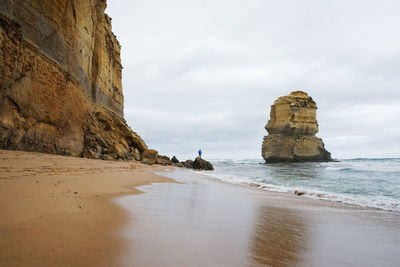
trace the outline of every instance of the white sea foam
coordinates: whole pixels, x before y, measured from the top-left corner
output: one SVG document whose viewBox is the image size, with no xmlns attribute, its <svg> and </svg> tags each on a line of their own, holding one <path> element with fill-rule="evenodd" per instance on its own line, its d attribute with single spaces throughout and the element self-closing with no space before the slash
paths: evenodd
<svg viewBox="0 0 400 267">
<path fill-rule="evenodd" d="M 303 165 L 297 164 L 268 165 L 262 164 L 257 160 L 236 161 L 232 160 L 220 160 L 218 161 L 213 161 L 215 168 L 215 172 L 201 172 L 206 176 L 226 182 L 236 184 L 241 184 L 247 186 L 256 186 L 270 191 L 290 193 L 293 194 L 296 189 L 305 193 L 303 196 L 311 198 L 338 202 L 366 207 L 382 209 L 383 210 L 400 212 L 400 176 L 398 176 L 397 169 L 400 169 L 400 161 L 396 160 L 392 162 L 387 161 L 383 162 L 375 161 L 375 166 L 371 166 L 370 161 L 366 163 L 358 159 L 354 165 L 352 162 L 336 163 L 312 163 Z"/>
</svg>

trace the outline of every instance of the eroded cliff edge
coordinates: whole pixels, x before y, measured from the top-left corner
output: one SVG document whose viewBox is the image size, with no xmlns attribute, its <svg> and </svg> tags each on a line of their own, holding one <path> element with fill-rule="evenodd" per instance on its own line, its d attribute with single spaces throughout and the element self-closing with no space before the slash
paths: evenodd
<svg viewBox="0 0 400 267">
<path fill-rule="evenodd" d="M 111 29 L 111 19 L 104 13 L 106 6 L 106 0 L 90 0 L 86 1 L 70 0 L 28 0 L 1 0 L 0 13 L 0 148 L 15 149 L 108 159 L 139 159 L 148 148 L 141 138 L 128 127 L 123 117 L 123 100 L 121 76 L 120 46 Z"/>
<path fill-rule="evenodd" d="M 318 132 L 318 125 L 316 117 L 317 106 L 313 99 L 306 93 L 301 91 L 297 91 L 285 96 L 279 97 L 271 107 L 270 115 L 270 119 L 265 127 L 269 134 L 264 139 L 262 145 L 262 155 L 267 163 L 284 162 L 326 161 L 332 161 L 330 153 L 325 149 L 323 141 L 314 135 Z"/>
</svg>

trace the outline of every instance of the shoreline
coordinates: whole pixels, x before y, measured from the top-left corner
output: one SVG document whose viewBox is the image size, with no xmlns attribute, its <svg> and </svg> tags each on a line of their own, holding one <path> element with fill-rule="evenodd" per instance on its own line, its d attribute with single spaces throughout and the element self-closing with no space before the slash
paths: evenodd
<svg viewBox="0 0 400 267">
<path fill-rule="evenodd" d="M 228 265 L 233 266 L 295 265 L 300 266 L 316 265 L 321 266 L 377 264 L 390 266 L 399 261 L 400 215 L 395 212 L 303 197 L 288 193 L 271 191 L 242 184 L 231 183 L 210 177 L 200 172 L 171 167 L 143 165 L 135 162 L 93 160 L 40 153 L 0 150 L 0 247 L 0 266 L 52 266 L 56 265 L 89 266 L 180 266 Z"/>
<path fill-rule="evenodd" d="M 92 160 L 41 153 L 4 150 L 0 150 L 0 210 L 2 214 L 0 218 L 0 266 L 24 265 L 45 266 L 63 265 L 84 266 L 119 265 L 119 256 L 124 250 L 126 241 L 117 234 L 127 221 L 128 215 L 127 211 L 114 203 L 113 199 L 123 196 L 143 193 L 135 187 L 153 183 L 175 183 L 172 179 L 155 174 L 151 171 L 165 170 L 169 167 L 157 166 L 149 166 L 133 162 Z"/>
<path fill-rule="evenodd" d="M 214 162 L 216 168 L 216 172 L 212 173 L 203 172 L 204 175 L 213 179 L 233 184 L 239 184 L 247 186 L 256 187 L 272 192 L 277 192 L 301 195 L 306 198 L 328 201 L 387 211 L 400 213 L 400 207 L 399 190 L 397 190 L 399 183 L 396 176 L 396 171 L 398 175 L 398 164 L 396 161 L 390 162 L 390 167 L 386 161 L 385 163 L 376 158 L 378 166 L 389 167 L 389 171 L 377 171 L 367 162 L 345 163 L 342 164 L 334 162 L 330 163 L 281 164 L 276 166 L 275 165 L 259 164 L 259 160 L 222 160 Z M 239 170 L 243 163 L 246 168 L 250 168 L 248 173 Z M 383 191 L 378 188 L 384 186 Z M 228 169 L 228 165 L 232 170 Z"/>
<path fill-rule="evenodd" d="M 262 185 L 245 182 L 231 182 L 207 175 L 201 172 L 197 173 L 202 175 L 204 179 L 210 180 L 211 181 L 229 185 L 237 186 L 254 190 L 258 190 L 261 192 L 265 192 L 275 194 L 279 195 L 282 194 L 288 197 L 302 198 L 308 200 L 327 202 L 326 205 L 329 205 L 329 203 L 338 205 L 342 205 L 345 207 L 360 209 L 371 210 L 383 212 L 393 213 L 400 214 L 400 211 L 395 210 L 391 210 L 364 205 L 347 203 L 340 200 L 334 200 L 325 198 L 321 198 L 317 196 L 320 193 L 304 194 L 299 195 L 292 191 L 281 191 L 268 188 Z M 303 191 L 298 190 L 302 193 Z M 162 174 L 159 175 L 163 176 Z M 159 171 L 162 172 L 164 171 Z"/>
<path fill-rule="evenodd" d="M 268 196 L 268 194 L 275 195 L 276 198 L 286 198 L 301 201 L 308 201 L 311 203 L 315 203 L 315 205 L 319 205 L 329 207 L 334 207 L 346 209 L 362 210 L 374 212 L 379 212 L 383 213 L 396 214 L 400 216 L 400 212 L 395 210 L 389 210 L 368 206 L 364 206 L 357 204 L 352 204 L 344 202 L 309 196 L 311 195 L 297 195 L 296 193 L 288 191 L 277 191 L 266 188 L 261 186 L 257 184 L 253 184 L 245 182 L 242 183 L 238 182 L 236 183 L 227 181 L 204 174 L 202 171 L 199 171 L 187 169 L 188 171 L 192 171 L 195 175 L 203 176 L 201 178 L 209 181 L 228 185 L 229 186 L 237 186 L 244 189 L 258 191 L 261 195 L 264 191 Z M 168 178 L 168 170 L 161 170 L 153 173 Z M 138 186 L 139 191 L 141 186 Z M 185 171 L 186 169 L 182 169 Z"/>
<path fill-rule="evenodd" d="M 225 183 L 185 169 L 178 169 L 161 173 L 181 184 L 158 184 L 140 187 L 146 194 L 126 196 L 117 199 L 117 203 L 129 211 L 131 215 L 130 222 L 124 228 L 121 235 L 129 240 L 127 251 L 123 256 L 125 266 L 291 266 L 396 266 L 400 258 L 400 249 L 398 245 L 400 238 L 400 215 L 396 213 L 332 202 L 323 201 L 233 184 Z"/>
</svg>

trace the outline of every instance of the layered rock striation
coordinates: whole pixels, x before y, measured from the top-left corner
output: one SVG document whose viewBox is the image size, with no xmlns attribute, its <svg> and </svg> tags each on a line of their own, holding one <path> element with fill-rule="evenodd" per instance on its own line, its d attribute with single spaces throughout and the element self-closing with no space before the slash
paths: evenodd
<svg viewBox="0 0 400 267">
<path fill-rule="evenodd" d="M 331 161 L 331 155 L 324 147 L 323 140 L 315 136 L 318 131 L 318 125 L 316 117 L 317 104 L 305 92 L 297 91 L 285 96 L 279 97 L 271 107 L 270 115 L 270 119 L 265 127 L 269 134 L 264 139 L 262 145 L 262 155 L 267 163 L 284 162 L 324 161 Z"/>
<path fill-rule="evenodd" d="M 121 78 L 120 45 L 111 30 L 111 19 L 104 13 L 106 6 L 106 0 L 56 0 L 1 0 L 0 10 L 0 148 L 15 149 L 107 159 L 139 159 L 148 148 L 141 138 L 128 127 L 123 117 L 123 99 Z"/>
</svg>

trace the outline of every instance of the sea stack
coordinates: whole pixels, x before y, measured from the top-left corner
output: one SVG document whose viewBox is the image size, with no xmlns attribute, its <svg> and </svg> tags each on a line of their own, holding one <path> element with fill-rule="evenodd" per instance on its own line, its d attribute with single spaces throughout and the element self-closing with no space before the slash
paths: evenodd
<svg viewBox="0 0 400 267">
<path fill-rule="evenodd" d="M 286 96 L 279 97 L 271 107 L 270 114 L 270 119 L 265 127 L 269 134 L 268 136 L 265 136 L 262 145 L 262 155 L 267 163 L 290 162 L 319 162 L 332 161 L 331 155 L 324 147 L 323 140 L 315 136 L 318 131 L 318 125 L 316 117 L 317 106 L 314 100 L 306 93 L 302 91 L 295 91 Z"/>
</svg>

